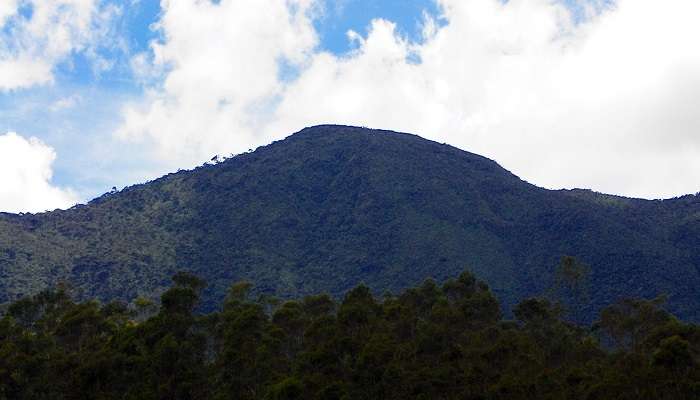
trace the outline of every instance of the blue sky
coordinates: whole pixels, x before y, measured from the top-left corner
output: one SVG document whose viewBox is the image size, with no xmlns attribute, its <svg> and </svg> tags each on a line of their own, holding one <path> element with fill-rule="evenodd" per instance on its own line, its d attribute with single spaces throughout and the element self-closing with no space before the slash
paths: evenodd
<svg viewBox="0 0 700 400">
<path fill-rule="evenodd" d="M 111 141 L 110 134 L 120 123 L 119 109 L 124 102 L 142 95 L 144 88 L 134 77 L 129 65 L 129 58 L 134 54 L 148 50 L 150 42 L 163 36 L 154 27 L 161 15 L 160 0 L 111 0 L 103 4 L 112 4 L 120 8 L 120 15 L 113 22 L 113 29 L 126 44 L 126 49 L 101 48 L 97 51 L 115 64 L 109 71 L 97 72 L 87 54 L 76 52 L 55 66 L 53 85 L 0 92 L 0 132 L 15 131 L 25 136 L 37 137 L 55 149 L 58 156 L 54 164 L 53 182 L 57 185 L 71 187 L 83 201 L 110 190 L 112 186 L 120 187 L 139 182 L 144 173 L 150 177 L 149 171 L 163 172 L 156 162 L 150 163 L 147 155 L 135 146 L 126 155 L 107 152 L 100 146 Z M 341 55 L 357 47 L 346 37 L 349 29 L 365 34 L 372 19 L 385 18 L 396 23 L 401 34 L 414 40 L 420 40 L 420 24 L 424 12 L 439 15 L 437 4 L 430 0 L 344 0 L 336 2 L 328 1 L 324 14 L 313 20 L 320 40 L 319 49 Z M 51 111 L 52 105 L 69 98 L 74 98 L 76 104 L 68 109 Z M 31 15 L 31 7 L 23 7 L 22 14 Z"/>
<path fill-rule="evenodd" d="M 668 197 L 698 190 L 700 145 L 693 134 L 698 118 L 686 105 L 697 100 L 698 56 L 691 38 L 699 36 L 692 19 L 699 7 L 695 1 L 612 0 L 462 0 L 292 0 L 293 8 L 277 0 L 222 0 L 215 5 L 181 0 L 162 8 L 159 0 L 90 0 L 95 8 L 79 10 L 86 2 L 76 2 L 72 15 L 54 7 L 55 19 L 70 18 L 67 27 L 49 20 L 39 30 L 24 29 L 36 21 L 35 0 L 18 0 L 19 9 L 0 7 L 0 142 L 0 154 L 16 155 L 0 162 L 0 179 L 36 174 L 34 179 L 0 191 L 0 210 L 34 211 L 86 201 L 111 189 L 149 180 L 177 168 L 189 168 L 211 158 L 211 153 L 230 154 L 268 143 L 311 123 L 336 122 L 409 131 L 491 157 L 527 180 L 548 188 L 580 187 L 646 198 Z M 425 26 L 433 26 L 428 37 L 423 36 Z M 348 31 L 357 32 L 357 39 L 349 40 Z M 536 159 L 522 155 L 525 148 Z M 68 37 L 57 45 L 55 37 Z M 213 55 L 210 65 L 201 61 Z"/>
<path fill-rule="evenodd" d="M 438 6 L 434 1 L 428 0 L 345 0 L 347 1 L 329 2 L 327 12 L 324 17 L 318 19 L 315 24 L 320 34 L 322 48 L 337 54 L 345 52 L 352 49 L 352 44 L 348 41 L 347 32 L 351 30 L 361 33 L 366 33 L 372 19 L 380 18 L 389 20 L 396 23 L 400 32 L 413 40 L 420 40 L 421 25 L 424 12 L 438 17 L 440 11 Z"/>
</svg>

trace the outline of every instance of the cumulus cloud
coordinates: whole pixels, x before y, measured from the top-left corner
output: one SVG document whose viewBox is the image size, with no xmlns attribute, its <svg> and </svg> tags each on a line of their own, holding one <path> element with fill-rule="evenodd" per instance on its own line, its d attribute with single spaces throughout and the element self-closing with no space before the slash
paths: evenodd
<svg viewBox="0 0 700 400">
<path fill-rule="evenodd" d="M 601 191 L 643 197 L 665 197 L 698 191 L 700 178 L 700 52 L 696 50 L 700 27 L 693 18 L 700 14 L 700 2 L 693 0 L 630 0 L 584 2 L 585 17 L 579 21 L 559 2 L 547 0 L 439 0 L 444 25 L 426 17 L 423 39 L 418 43 L 402 38 L 391 21 L 374 20 L 367 35 L 348 34 L 359 45 L 350 53 L 339 56 L 316 50 L 311 1 L 222 1 L 218 4 L 192 1 L 165 2 L 160 25 L 165 40 L 153 44 L 149 63 L 162 69 L 162 82 L 150 86 L 145 102 L 127 107 L 119 138 L 148 141 L 163 159 L 175 163 L 201 161 L 215 153 L 240 151 L 315 123 L 343 123 L 408 131 L 489 156 L 523 178 L 548 188 L 587 187 Z M 290 81 L 280 78 L 280 59 L 300 69 L 297 78 Z"/>
<path fill-rule="evenodd" d="M 163 32 L 164 40 L 152 43 L 149 63 L 142 53 L 134 57 L 131 63 L 140 78 L 152 76 L 156 71 L 167 71 L 162 81 L 148 92 L 143 104 L 133 104 L 125 109 L 125 123 L 117 134 L 125 139 L 146 141 L 155 145 L 160 157 L 177 165 L 190 165 L 224 149 L 240 149 L 242 145 L 259 143 L 257 136 L 267 120 L 259 118 L 272 108 L 283 88 L 280 78 L 280 64 L 285 63 L 293 67 L 307 60 L 318 40 L 309 16 L 314 4 L 308 0 L 248 0 L 212 2 L 191 0 L 173 1 L 162 1 L 162 17 L 155 28 Z"/>
<path fill-rule="evenodd" d="M 97 0 L 1 0 L 0 5 L 0 91 L 20 89 L 53 82 L 53 71 L 56 65 L 67 60 L 75 52 L 84 52 L 92 61 L 97 70 L 108 68 L 109 62 L 95 51 L 96 42 L 104 39 L 109 30 L 108 24 L 119 11 L 115 6 L 101 6 Z"/>
<path fill-rule="evenodd" d="M 69 207 L 77 202 L 77 197 L 71 190 L 54 186 L 51 182 L 52 174 L 52 165 L 56 157 L 54 150 L 38 139 L 33 137 L 26 139 L 13 132 L 0 135 L 0 189 L 0 210 L 8 212 L 36 212 Z"/>
</svg>

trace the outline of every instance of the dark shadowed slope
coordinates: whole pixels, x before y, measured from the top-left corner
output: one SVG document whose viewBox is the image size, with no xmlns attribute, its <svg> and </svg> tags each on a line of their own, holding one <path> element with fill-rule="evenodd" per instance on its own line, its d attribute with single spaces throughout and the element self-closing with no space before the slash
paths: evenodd
<svg viewBox="0 0 700 400">
<path fill-rule="evenodd" d="M 527 296 L 543 293 L 554 284 L 553 271 L 562 255 L 572 255 L 590 265 L 589 304 L 579 311 L 586 319 L 620 296 L 654 296 L 667 292 L 671 310 L 686 319 L 700 320 L 700 198 L 692 195 L 658 202 L 609 196 L 586 191 L 549 191 L 526 183 L 489 159 L 407 134 L 342 126 L 319 126 L 304 130 L 286 139 L 217 164 L 171 174 L 147 184 L 134 186 L 69 210 L 33 215 L 3 215 L 0 219 L 0 296 L 6 301 L 68 279 L 81 295 L 106 299 L 156 295 L 169 284 L 169 276 L 177 269 L 191 269 L 210 283 L 205 297 L 210 305 L 221 299 L 231 282 L 245 278 L 254 282 L 259 291 L 292 297 L 324 291 L 339 294 L 363 281 L 376 291 L 399 290 L 431 276 L 439 280 L 454 276 L 466 267 L 488 282 L 507 306 Z"/>
</svg>

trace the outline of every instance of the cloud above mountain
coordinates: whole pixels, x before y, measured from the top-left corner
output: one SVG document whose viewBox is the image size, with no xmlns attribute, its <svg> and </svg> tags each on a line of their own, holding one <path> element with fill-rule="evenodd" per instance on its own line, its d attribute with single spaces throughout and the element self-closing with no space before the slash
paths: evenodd
<svg viewBox="0 0 700 400">
<path fill-rule="evenodd" d="M 650 198 L 668 197 L 700 191 L 700 112 L 700 51 L 696 51 L 700 27 L 693 18 L 700 14 L 700 3 L 694 0 L 433 0 L 406 0 L 412 14 L 382 12 L 368 0 L 337 2 L 329 0 L 167 0 L 148 2 L 133 0 L 0 0 L 0 129 L 35 136 L 58 153 L 59 180 L 76 189 L 82 202 L 113 187 L 143 181 L 175 169 L 191 167 L 218 155 L 237 153 L 271 142 L 306 126 L 323 123 L 349 124 L 411 132 L 487 156 L 532 183 L 551 188 L 583 187 L 605 192 Z M 338 45 L 337 28 L 348 25 L 347 46 Z M 364 29 L 357 20 L 364 8 L 375 18 Z M 342 13 L 351 13 L 355 25 L 347 24 Z M 422 18 L 416 12 L 425 6 Z M 417 26 L 407 27 L 416 18 Z"/>
<path fill-rule="evenodd" d="M 586 2 L 587 15 L 577 22 L 570 9 L 549 0 L 440 0 L 441 16 L 425 16 L 422 40 L 412 42 L 398 33 L 392 21 L 374 20 L 367 35 L 349 31 L 347 39 L 355 42 L 356 50 L 342 56 L 317 50 L 313 19 L 323 8 L 313 1 L 222 1 L 218 4 L 192 1 L 165 2 L 159 28 L 164 39 L 153 43 L 149 55 L 150 67 L 162 71 L 159 79 L 151 80 L 144 102 L 127 106 L 119 137 L 151 144 L 155 154 L 174 165 L 200 162 L 215 153 L 238 152 L 316 123 L 341 123 L 409 131 L 494 158 L 526 180 L 548 187 L 590 187 L 601 191 L 647 197 L 672 196 L 700 189 L 700 116 L 694 105 L 700 104 L 700 53 L 695 48 L 700 29 L 693 16 L 700 15 L 700 3 L 690 0 L 621 0 L 614 3 Z"/>
<path fill-rule="evenodd" d="M 27 139 L 13 132 L 0 135 L 0 189 L 0 203 L 3 207 L 3 211 L 12 212 L 21 212 L 25 211 L 38 212 L 69 207 L 77 202 L 77 196 L 71 191 L 52 184 L 52 165 L 56 157 L 54 150 L 38 139 L 33 137 Z"/>
<path fill-rule="evenodd" d="M 96 49 L 101 46 L 112 46 L 114 42 L 108 39 L 109 27 L 114 15 L 120 10 L 112 5 L 101 5 L 98 0 L 3 0 L 0 6 L 0 91 L 16 90 L 51 83 L 54 79 L 54 69 L 60 63 L 67 62 L 75 53 L 84 53 L 86 57 L 92 58 L 94 68 L 108 68 L 110 61 L 100 57 Z"/>
<path fill-rule="evenodd" d="M 241 0 L 216 3 L 205 1 L 164 1 L 162 17 L 155 28 L 162 31 L 164 40 L 153 42 L 149 54 L 135 54 L 132 64 L 140 78 L 156 75 L 156 85 L 150 87 L 142 102 L 130 105 L 124 110 L 125 122 L 117 134 L 120 138 L 139 141 L 154 146 L 156 156 L 172 162 L 172 166 L 193 165 L 220 151 L 239 151 L 249 145 L 261 142 L 257 136 L 266 125 L 285 85 L 280 79 L 280 64 L 284 63 L 292 68 L 308 61 L 318 40 L 311 19 L 313 3 L 307 0 Z M 158 71 L 165 71 L 159 77 Z"/>
</svg>

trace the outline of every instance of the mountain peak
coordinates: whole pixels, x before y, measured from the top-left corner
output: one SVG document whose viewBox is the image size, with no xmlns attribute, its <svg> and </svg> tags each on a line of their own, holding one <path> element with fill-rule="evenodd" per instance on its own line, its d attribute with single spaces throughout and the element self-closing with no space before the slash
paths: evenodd
<svg viewBox="0 0 700 400">
<path fill-rule="evenodd" d="M 554 284 L 554 268 L 564 254 L 575 256 L 591 267 L 591 301 L 581 313 L 586 320 L 617 297 L 629 295 L 653 297 L 662 292 L 671 294 L 670 308 L 684 318 L 699 319 L 700 307 L 695 291 L 700 282 L 700 223 L 685 202 L 656 203 L 631 201 L 585 193 L 545 190 L 526 183 L 487 158 L 410 134 L 340 125 L 321 125 L 303 129 L 290 137 L 220 163 L 181 172 L 107 196 L 71 210 L 19 217 L 0 215 L 0 301 L 10 300 L 67 280 L 86 298 L 131 300 L 138 295 L 157 296 L 176 270 L 190 270 L 210 283 L 205 293 L 205 308 L 218 304 L 232 282 L 243 279 L 255 282 L 257 292 L 287 297 L 323 292 L 339 295 L 363 281 L 376 292 L 412 287 L 429 276 L 440 281 L 468 269 L 488 283 L 508 308 L 525 297 L 545 294 Z"/>
</svg>

